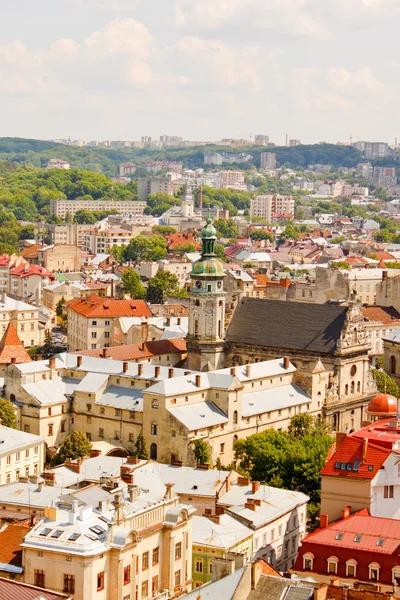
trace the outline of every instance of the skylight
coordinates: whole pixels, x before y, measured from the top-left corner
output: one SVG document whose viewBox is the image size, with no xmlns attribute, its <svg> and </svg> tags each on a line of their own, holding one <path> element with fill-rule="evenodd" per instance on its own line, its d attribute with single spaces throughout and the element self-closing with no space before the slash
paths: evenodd
<svg viewBox="0 0 400 600">
<path fill-rule="evenodd" d="M 69 538 L 70 541 L 76 541 L 80 536 L 80 534 L 78 533 L 73 533 Z"/>
<path fill-rule="evenodd" d="M 99 535 L 105 532 L 106 530 L 97 525 L 90 527 L 90 530 Z"/>
<path fill-rule="evenodd" d="M 61 530 L 57 530 L 50 536 L 53 538 L 58 538 L 62 535 L 63 531 Z"/>
<path fill-rule="evenodd" d="M 343 536 L 344 538 L 344 534 L 343 532 L 339 532 L 338 534 L 337 532 L 335 539 L 338 540 L 342 540 Z"/>
<path fill-rule="evenodd" d="M 361 541 L 362 537 L 362 536 L 358 534 L 356 535 L 355 536 L 353 541 L 359 543 Z"/>
<path fill-rule="evenodd" d="M 382 547 L 384 543 L 385 540 L 383 538 L 379 538 L 377 541 L 377 544 L 375 545 Z"/>
<path fill-rule="evenodd" d="M 44 528 L 40 534 L 42 536 L 47 536 L 52 530 L 48 528 Z"/>
<path fill-rule="evenodd" d="M 371 472 L 373 471 L 374 467 L 373 465 L 368 465 L 368 471 Z"/>
</svg>

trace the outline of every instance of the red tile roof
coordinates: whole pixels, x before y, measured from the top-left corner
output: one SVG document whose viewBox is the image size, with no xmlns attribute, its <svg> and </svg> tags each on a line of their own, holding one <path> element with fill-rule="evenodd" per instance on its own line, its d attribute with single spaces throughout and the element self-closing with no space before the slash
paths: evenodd
<svg viewBox="0 0 400 600">
<path fill-rule="evenodd" d="M 71 597 L 70 595 L 47 590 L 20 582 L 8 579 L 0 578 L 0 596 L 1 600 L 37 600 L 43 598 L 43 600 L 65 600 Z"/>
<path fill-rule="evenodd" d="M 390 260 L 394 261 L 395 259 L 395 257 L 391 254 L 384 251 L 377 251 L 379 252 L 375 252 L 374 254 L 377 260 Z"/>
<path fill-rule="evenodd" d="M 46 269 L 38 265 L 34 264 L 20 264 L 20 265 L 11 270 L 10 274 L 14 276 L 18 276 L 22 278 L 28 277 L 32 275 L 40 275 L 41 277 L 45 277 L 52 278 L 52 273 Z"/>
<path fill-rule="evenodd" d="M 22 549 L 20 545 L 30 529 L 28 526 L 9 524 L 0 533 L 0 563 L 12 565 L 18 567 L 22 567 Z M 0 598 L 2 598 L 1 594 Z"/>
<path fill-rule="evenodd" d="M 367 509 L 363 509 L 357 513 L 332 523 L 323 528 L 319 528 L 304 538 L 302 543 L 307 543 L 328 546 L 334 551 L 335 548 L 342 548 L 353 549 L 357 551 L 368 551 L 381 554 L 392 554 L 397 550 L 400 540 L 400 520 L 370 516 Z M 383 538 L 384 542 L 382 546 L 378 546 L 377 542 L 379 538 Z M 335 539 L 338 533 L 344 533 L 342 539 Z M 355 535 L 360 535 L 361 539 L 358 542 L 354 540 Z"/>
<path fill-rule="evenodd" d="M 2 254 L 4 255 L 0 255 L 0 266 L 6 266 L 10 263 L 11 257 L 7 254 Z"/>
<path fill-rule="evenodd" d="M 391 449 L 394 445 L 400 441 L 400 427 L 394 427 L 393 425 L 395 422 L 393 418 L 381 419 L 368 425 L 359 430 L 352 433 L 351 436 L 360 439 L 367 438 L 375 445 Z"/>
<path fill-rule="evenodd" d="M 374 306 L 369 307 L 360 307 L 364 318 L 365 319 L 371 322 L 381 322 L 385 324 L 396 324 L 396 321 L 400 321 L 400 312 L 396 310 L 393 306 L 388 307 Z"/>
<path fill-rule="evenodd" d="M 93 317 L 104 318 L 108 316 L 113 317 L 128 317 L 132 316 L 149 317 L 153 316 L 151 309 L 144 300 L 116 300 L 112 298 L 102 298 L 94 294 L 91 294 L 84 298 L 77 298 L 66 303 L 67 308 L 85 317 Z"/>
<path fill-rule="evenodd" d="M 328 455 L 326 463 L 320 472 L 321 476 L 331 476 L 343 478 L 369 479 L 373 479 L 389 455 L 390 450 L 367 441 L 366 448 L 362 448 L 364 444 L 363 440 L 352 436 L 346 436 L 336 450 L 337 443 L 335 443 Z M 363 459 L 363 449 L 366 454 Z M 358 461 L 358 468 L 355 462 Z"/>
<path fill-rule="evenodd" d="M 106 353 L 106 357 L 109 359 L 126 361 L 166 354 L 183 353 L 187 352 L 186 340 L 182 338 L 174 338 L 166 340 L 157 340 L 147 342 L 143 348 L 141 344 L 133 344 L 116 346 L 100 349 L 92 349 L 76 351 L 75 354 L 100 358 L 104 356 L 104 350 Z"/>
<path fill-rule="evenodd" d="M 22 343 L 19 338 L 17 332 L 13 323 L 10 322 L 0 342 L 0 364 L 10 364 L 14 358 L 17 364 L 29 362 L 32 360 L 24 348 Z"/>
</svg>

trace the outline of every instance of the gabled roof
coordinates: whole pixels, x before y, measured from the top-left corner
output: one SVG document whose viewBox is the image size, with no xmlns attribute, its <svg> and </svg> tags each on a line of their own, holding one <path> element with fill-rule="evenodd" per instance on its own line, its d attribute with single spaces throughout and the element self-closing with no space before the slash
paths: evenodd
<svg viewBox="0 0 400 600">
<path fill-rule="evenodd" d="M 87 356 L 117 360 L 129 361 L 134 359 L 147 358 L 154 356 L 166 354 L 182 353 L 187 351 L 186 340 L 182 338 L 173 338 L 146 342 L 144 345 L 140 344 L 131 344 L 102 348 L 83 350 L 74 353 L 77 354 Z"/>
<path fill-rule="evenodd" d="M 52 273 L 43 267 L 35 264 L 25 264 L 21 263 L 20 265 L 14 268 L 10 272 L 10 274 L 21 278 L 25 278 L 31 276 L 36 275 L 40 276 L 44 278 L 52 278 Z"/>
<path fill-rule="evenodd" d="M 22 571 L 22 549 L 20 545 L 29 531 L 29 527 L 20 525 L 6 524 L 0 532 L 0 564 L 5 565 L 0 569 L 4 571 L 16 572 L 12 567 L 17 568 L 17 572 L 23 572 Z M 4 597 L 0 595 L 1 599 Z"/>
<path fill-rule="evenodd" d="M 12 322 L 10 322 L 0 342 L 0 364 L 10 364 L 14 358 L 17 364 L 28 362 L 32 360 L 26 351 L 18 336 L 16 329 Z"/>
<path fill-rule="evenodd" d="M 371 322 L 381 322 L 385 324 L 391 324 L 398 325 L 398 321 L 400 320 L 400 313 L 392 306 L 388 307 L 374 306 L 369 307 L 362 307 L 361 309 L 364 319 L 365 319 Z"/>
<path fill-rule="evenodd" d="M 8 579 L 0 578 L 0 599 L 5 600 L 68 600 L 71 595 L 58 592 L 51 591 L 21 582 Z"/>
<path fill-rule="evenodd" d="M 337 450 L 334 444 L 334 453 L 330 452 L 326 463 L 320 472 L 321 476 L 330 476 L 343 477 L 351 479 L 355 478 L 360 479 L 373 479 L 390 454 L 390 450 L 361 439 L 350 436 L 347 436 L 340 444 Z"/>
<path fill-rule="evenodd" d="M 292 350 L 300 350 L 314 352 L 320 354 L 330 354 L 334 353 L 344 325 L 348 307 L 339 306 L 331 304 L 314 304 L 252 298 L 245 297 L 239 304 L 233 316 L 226 335 L 227 342 L 246 344 L 250 343 L 254 345 Z"/>
<path fill-rule="evenodd" d="M 91 293 L 88 297 L 79 299 L 79 298 L 72 300 L 66 304 L 69 309 L 85 317 L 91 317 L 106 318 L 107 316 L 114 317 L 124 317 L 137 316 L 144 317 L 146 316 L 151 317 L 152 313 L 150 308 L 144 300 L 116 300 L 112 298 L 103 298 Z"/>
</svg>

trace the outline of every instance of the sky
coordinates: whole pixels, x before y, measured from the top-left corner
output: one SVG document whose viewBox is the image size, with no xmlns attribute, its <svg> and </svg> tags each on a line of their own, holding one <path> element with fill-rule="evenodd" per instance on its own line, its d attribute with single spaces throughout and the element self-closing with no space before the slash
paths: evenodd
<svg viewBox="0 0 400 600">
<path fill-rule="evenodd" d="M 217 140 L 227 137 L 242 138 L 264 133 L 276 144 L 284 144 L 286 134 L 305 143 L 367 140 L 393 142 L 400 135 L 398 99 L 400 91 L 400 61 L 398 47 L 398 31 L 400 23 L 400 0 L 34 0 L 2 1 L 0 25 L 0 135 L 43 139 L 66 138 L 89 140 L 140 140 L 141 136 L 177 135 L 187 140 Z"/>
</svg>

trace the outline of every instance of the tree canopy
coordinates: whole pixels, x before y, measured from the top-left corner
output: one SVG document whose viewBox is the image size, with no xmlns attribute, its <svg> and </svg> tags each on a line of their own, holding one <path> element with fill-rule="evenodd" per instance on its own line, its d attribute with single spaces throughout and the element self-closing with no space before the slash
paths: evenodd
<svg viewBox="0 0 400 600">
<path fill-rule="evenodd" d="M 138 235 L 130 241 L 128 245 L 124 247 L 122 254 L 123 262 L 132 261 L 155 261 L 163 259 L 167 253 L 167 245 L 165 239 L 160 235 L 154 235 L 150 237 L 147 237 L 143 235 Z"/>
<path fill-rule="evenodd" d="M 182 291 L 179 284 L 179 281 L 176 275 L 167 270 L 165 271 L 159 271 L 149 282 L 147 290 L 147 300 L 152 303 L 158 304 L 166 302 L 168 296 L 182 296 Z"/>
<path fill-rule="evenodd" d="M 1 424 L 7 427 L 15 429 L 17 428 L 17 422 L 14 407 L 11 401 L 5 398 L 0 398 L 0 414 Z"/>
<path fill-rule="evenodd" d="M 146 295 L 146 291 L 143 285 L 137 272 L 130 268 L 122 273 L 121 278 L 123 286 L 123 291 L 127 294 L 133 299 L 144 299 Z"/>
<path fill-rule="evenodd" d="M 74 459 L 81 458 L 85 456 L 89 456 L 92 445 L 83 431 L 75 431 L 68 436 L 59 448 L 57 454 L 53 458 L 53 465 L 62 464 L 66 462 L 67 458 Z"/>
</svg>

